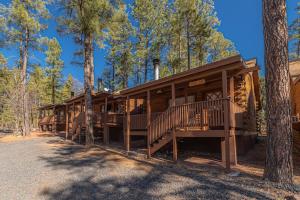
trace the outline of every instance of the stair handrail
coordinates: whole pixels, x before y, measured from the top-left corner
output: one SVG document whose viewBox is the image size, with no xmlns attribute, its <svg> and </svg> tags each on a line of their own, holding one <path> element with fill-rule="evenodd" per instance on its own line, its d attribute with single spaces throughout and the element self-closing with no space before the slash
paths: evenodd
<svg viewBox="0 0 300 200">
<path fill-rule="evenodd" d="M 153 144 L 153 143 L 173 129 L 177 128 L 181 125 L 183 127 L 188 126 L 190 122 L 189 117 L 194 120 L 199 113 L 195 112 L 192 113 L 193 109 L 199 109 L 200 106 L 202 110 L 204 107 L 208 110 L 205 112 L 209 112 L 209 109 L 217 110 L 215 115 L 220 116 L 214 122 L 215 125 L 224 125 L 224 109 L 223 102 L 230 100 L 227 98 L 221 98 L 215 100 L 203 101 L 188 103 L 168 107 L 166 111 L 162 113 L 153 120 L 151 122 L 148 128 L 149 130 L 149 142 L 148 140 L 149 145 Z M 183 116 L 183 112 L 184 114 L 186 116 Z M 218 106 L 222 109 L 218 108 Z"/>
</svg>

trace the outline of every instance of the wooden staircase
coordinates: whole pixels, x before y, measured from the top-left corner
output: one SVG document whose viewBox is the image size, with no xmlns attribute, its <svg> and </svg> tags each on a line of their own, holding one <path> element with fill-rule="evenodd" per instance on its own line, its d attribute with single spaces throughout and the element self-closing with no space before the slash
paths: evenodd
<svg viewBox="0 0 300 200">
<path fill-rule="evenodd" d="M 150 155 L 153 154 L 170 142 L 172 141 L 173 137 L 172 132 L 179 130 L 185 130 L 185 128 L 195 128 L 199 130 L 203 130 L 204 126 L 206 129 L 224 126 L 224 100 L 229 104 L 229 99 L 217 99 L 217 100 L 197 102 L 174 106 L 170 107 L 164 112 L 157 116 L 150 124 L 148 128 L 148 139 L 147 143 Z"/>
<path fill-rule="evenodd" d="M 85 123 L 85 117 L 83 112 L 78 115 L 78 116 L 74 118 L 72 130 L 71 129 L 72 135 L 72 140 L 75 141 L 75 140 L 79 142 L 80 143 L 84 143 L 85 139 L 85 130 L 86 132 Z M 103 141 L 103 137 L 104 131 L 103 124 L 98 124 L 94 123 L 94 138 L 95 142 L 102 141 Z M 100 120 L 101 122 L 104 120 Z"/>
<path fill-rule="evenodd" d="M 151 145 L 150 152 L 151 155 L 158 151 L 159 150 L 170 142 L 172 141 L 173 137 L 172 138 L 172 133 L 170 133 L 172 132 L 168 133 L 161 138 L 159 139 Z"/>
</svg>

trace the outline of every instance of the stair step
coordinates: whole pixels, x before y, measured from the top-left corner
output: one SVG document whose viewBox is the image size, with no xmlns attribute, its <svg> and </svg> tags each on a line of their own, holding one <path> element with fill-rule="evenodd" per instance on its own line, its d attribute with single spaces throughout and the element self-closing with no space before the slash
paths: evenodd
<svg viewBox="0 0 300 200">
<path fill-rule="evenodd" d="M 160 139 L 156 141 L 156 142 L 152 144 L 150 149 L 150 153 L 153 154 L 167 144 L 172 140 L 172 136 L 169 132 L 169 134 L 165 135 L 163 139 Z"/>
</svg>

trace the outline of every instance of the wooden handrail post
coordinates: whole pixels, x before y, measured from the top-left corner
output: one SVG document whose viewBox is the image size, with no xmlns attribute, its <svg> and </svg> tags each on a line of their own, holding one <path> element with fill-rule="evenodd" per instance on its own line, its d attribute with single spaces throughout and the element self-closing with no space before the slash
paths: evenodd
<svg viewBox="0 0 300 200">
<path fill-rule="evenodd" d="M 131 151 L 130 150 L 130 127 L 131 129 L 130 124 L 130 98 L 131 97 L 127 96 L 126 104 L 127 108 L 126 110 L 127 112 L 127 128 L 125 136 L 125 147 L 127 152 Z"/>
<path fill-rule="evenodd" d="M 150 97 L 151 93 L 149 89 L 147 92 L 147 155 L 149 159 L 151 157 L 151 153 L 150 149 L 151 147 L 150 140 L 152 136 L 150 135 L 152 134 L 151 131 L 151 126 L 150 128 L 151 122 L 151 105 L 150 101 L 151 95 Z"/>
<path fill-rule="evenodd" d="M 176 161 L 177 161 L 177 142 L 176 133 L 176 129 L 174 128 L 177 128 L 173 126 L 172 129 L 173 145 L 173 160 Z M 171 86 L 172 94 L 172 107 L 175 107 L 176 103 L 175 85 L 173 82 Z"/>
<path fill-rule="evenodd" d="M 227 92 L 227 73 L 224 69 L 224 71 L 222 71 L 222 80 L 224 104 L 224 123 L 225 141 L 225 151 L 226 169 L 228 171 L 230 171 L 231 168 L 230 163 L 230 140 L 229 121 L 229 115 L 228 104 L 229 102 Z"/>
<path fill-rule="evenodd" d="M 107 97 L 105 98 L 104 113 L 104 135 L 103 139 L 105 144 L 108 144 L 109 143 L 108 128 L 107 121 L 108 121 L 107 106 Z"/>
<path fill-rule="evenodd" d="M 65 137 L 66 141 L 68 139 L 69 125 L 69 118 L 68 105 L 66 105 L 65 115 L 66 119 L 66 126 L 65 130 L 66 128 L 66 133 Z"/>
</svg>

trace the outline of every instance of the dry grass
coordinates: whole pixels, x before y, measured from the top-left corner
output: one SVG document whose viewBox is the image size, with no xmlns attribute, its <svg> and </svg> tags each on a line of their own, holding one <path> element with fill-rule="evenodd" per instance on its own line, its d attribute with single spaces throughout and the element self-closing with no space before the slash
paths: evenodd
<svg viewBox="0 0 300 200">
<path fill-rule="evenodd" d="M 37 132 L 33 132 L 28 136 L 24 136 L 11 134 L 9 135 L 0 136 L 0 143 L 16 142 L 17 141 L 28 140 L 39 137 L 50 137 L 54 136 L 50 133 L 46 132 L 39 132 L 35 131 Z"/>
</svg>

